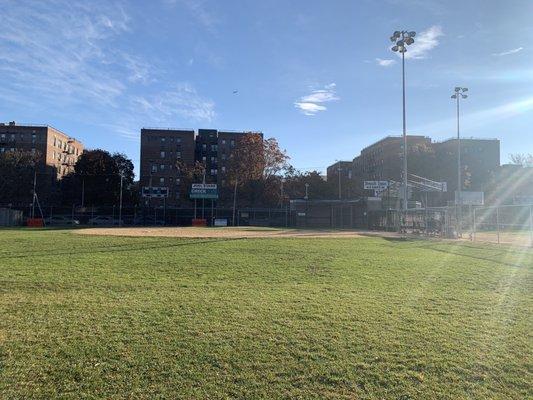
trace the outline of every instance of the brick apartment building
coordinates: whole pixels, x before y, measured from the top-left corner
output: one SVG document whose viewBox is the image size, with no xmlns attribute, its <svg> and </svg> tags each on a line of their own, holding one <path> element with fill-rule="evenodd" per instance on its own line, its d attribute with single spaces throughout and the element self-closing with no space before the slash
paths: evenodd
<svg viewBox="0 0 533 400">
<path fill-rule="evenodd" d="M 447 182 L 448 188 L 447 194 L 442 196 L 442 200 L 449 200 L 453 198 L 453 194 L 457 187 L 457 139 L 452 139 L 439 142 L 434 142 L 428 137 L 417 135 L 407 135 L 408 149 L 408 173 L 425 177 L 433 180 Z M 398 182 L 402 182 L 403 166 L 403 136 L 388 136 L 365 148 L 361 151 L 360 155 L 354 158 L 352 164 L 352 177 L 355 187 L 360 188 L 360 195 L 373 195 L 370 191 L 362 190 L 364 180 L 392 180 Z M 461 138 L 461 164 L 463 168 L 464 183 L 463 190 L 483 191 L 489 181 L 492 174 L 496 171 L 500 164 L 500 142 L 496 139 L 483 139 Z M 328 180 L 337 177 L 335 170 L 337 163 L 328 167 Z M 433 158 L 427 158 L 425 162 L 421 161 L 423 153 L 431 154 Z M 427 160 L 432 160 L 429 165 Z"/>
<path fill-rule="evenodd" d="M 8 151 L 20 150 L 25 151 L 32 152 L 38 155 L 38 166 L 40 173 L 50 175 L 52 180 L 60 179 L 72 171 L 78 158 L 82 153 L 84 148 L 82 143 L 66 134 L 50 126 L 44 125 L 19 125 L 14 122 L 9 122 L 8 124 L 0 123 L 0 153 Z"/>
<path fill-rule="evenodd" d="M 339 192 L 339 182 L 340 184 L 340 198 L 348 198 L 351 193 L 351 185 L 348 184 L 352 182 L 353 164 L 351 161 L 338 161 L 327 168 L 326 175 L 326 179 L 331 185 L 335 190 L 335 192 L 338 196 Z"/>
<path fill-rule="evenodd" d="M 142 128 L 141 135 L 140 187 L 168 187 L 169 195 L 165 201 L 166 205 L 173 206 L 189 205 L 188 196 L 190 188 L 184 187 L 179 172 L 176 167 L 178 161 L 190 166 L 197 161 L 205 165 L 206 183 L 216 183 L 221 187 L 226 185 L 226 177 L 229 157 L 239 137 L 247 133 L 245 132 L 220 131 L 213 129 L 199 129 L 197 133 L 193 130 L 163 129 Z M 159 199 L 150 199 L 152 205 L 160 205 L 163 201 Z"/>
</svg>

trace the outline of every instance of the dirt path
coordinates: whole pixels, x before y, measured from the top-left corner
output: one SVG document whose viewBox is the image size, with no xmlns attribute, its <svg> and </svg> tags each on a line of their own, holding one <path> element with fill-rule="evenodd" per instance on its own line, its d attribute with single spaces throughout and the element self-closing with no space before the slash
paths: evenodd
<svg viewBox="0 0 533 400">
<path fill-rule="evenodd" d="M 77 234 L 96 235 L 127 236 L 138 237 L 146 236 L 159 237 L 194 238 L 284 238 L 288 237 L 311 238 L 335 238 L 371 236 L 384 236 L 397 237 L 397 234 L 391 233 L 360 231 L 344 230 L 318 230 L 279 228 L 248 227 L 208 228 L 182 227 L 133 227 L 117 228 L 93 228 L 81 229 L 72 231 Z"/>
</svg>

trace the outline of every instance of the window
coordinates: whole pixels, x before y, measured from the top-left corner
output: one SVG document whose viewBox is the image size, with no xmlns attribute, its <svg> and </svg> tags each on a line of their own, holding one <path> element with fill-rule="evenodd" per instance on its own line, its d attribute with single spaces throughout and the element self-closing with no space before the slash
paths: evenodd
<svg viewBox="0 0 533 400">
<path fill-rule="evenodd" d="M 161 137 L 160 140 L 163 144 L 164 143 L 166 139 L 165 137 Z"/>
<path fill-rule="evenodd" d="M 165 158 L 166 154 L 165 151 L 161 151 L 160 154 L 160 158 Z"/>
<path fill-rule="evenodd" d="M 221 169 L 223 174 L 224 173 L 226 172 L 226 167 L 224 166 L 223 165 Z"/>
<path fill-rule="evenodd" d="M 207 150 L 207 145 L 206 144 L 202 144 L 202 150 L 205 151 Z"/>
<path fill-rule="evenodd" d="M 226 140 L 224 139 L 222 139 L 221 144 L 224 145 L 226 144 Z"/>
<path fill-rule="evenodd" d="M 216 163 L 217 162 L 217 158 L 213 156 L 211 158 L 211 163 Z"/>
<path fill-rule="evenodd" d="M 226 154 L 222 154 L 221 156 L 222 160 L 226 160 Z"/>
<path fill-rule="evenodd" d="M 32 134 L 32 143 L 35 143 L 36 141 L 36 135 L 34 134 Z"/>
<path fill-rule="evenodd" d="M 235 140 L 233 139 L 231 140 L 230 141 L 230 145 L 231 147 L 235 147 Z"/>
<path fill-rule="evenodd" d="M 202 160 L 205 164 L 206 160 L 206 156 L 203 156 L 202 159 Z"/>
<path fill-rule="evenodd" d="M 211 151 L 214 152 L 218 151 L 218 146 L 214 144 L 212 145 L 211 146 Z"/>
<path fill-rule="evenodd" d="M 180 159 L 181 157 L 181 151 L 176 151 L 176 158 Z"/>
<path fill-rule="evenodd" d="M 157 172 L 157 167 L 156 165 L 152 165 L 151 170 L 152 174 L 153 173 Z"/>
<path fill-rule="evenodd" d="M 180 178 L 176 178 L 176 184 L 179 185 L 181 181 L 181 179 Z"/>
<path fill-rule="evenodd" d="M 164 185 L 165 183 L 165 179 L 164 177 L 160 177 L 159 181 L 160 185 Z"/>
<path fill-rule="evenodd" d="M 217 169 L 211 169 L 211 175 L 217 175 Z"/>
<path fill-rule="evenodd" d="M 15 141 L 15 134 L 11 134 L 11 139 L 9 140 L 14 141 Z"/>
<path fill-rule="evenodd" d="M 160 164 L 160 170 L 163 171 L 165 170 L 165 165 L 164 164 Z"/>
<path fill-rule="evenodd" d="M 179 138 L 176 138 L 176 143 L 181 143 L 181 138 L 177 137 Z"/>
<path fill-rule="evenodd" d="M 0 138 L 3 142 L 4 140 L 5 142 L 6 136 L 3 132 L 0 136 Z"/>
</svg>

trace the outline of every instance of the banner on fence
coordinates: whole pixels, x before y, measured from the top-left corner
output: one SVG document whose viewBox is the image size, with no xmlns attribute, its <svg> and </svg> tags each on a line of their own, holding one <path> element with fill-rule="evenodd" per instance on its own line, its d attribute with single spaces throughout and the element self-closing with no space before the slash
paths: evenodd
<svg viewBox="0 0 533 400">
<path fill-rule="evenodd" d="M 191 185 L 190 198 L 193 199 L 218 199 L 218 193 L 217 184 L 196 183 Z"/>
</svg>

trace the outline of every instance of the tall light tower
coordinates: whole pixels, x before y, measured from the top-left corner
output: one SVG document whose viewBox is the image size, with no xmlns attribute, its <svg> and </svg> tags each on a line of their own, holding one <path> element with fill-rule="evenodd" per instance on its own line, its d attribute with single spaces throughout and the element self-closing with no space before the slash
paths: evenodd
<svg viewBox="0 0 533 400">
<path fill-rule="evenodd" d="M 416 32 L 412 31 L 395 31 L 390 38 L 391 42 L 396 44 L 390 49 L 394 52 L 398 52 L 402 54 L 402 89 L 403 111 L 403 183 L 404 199 L 403 206 L 404 210 L 408 210 L 408 197 L 407 174 L 407 144 L 406 121 L 406 107 L 405 84 L 405 53 L 407 50 L 407 46 L 414 43 L 414 37 L 416 36 Z"/>
<path fill-rule="evenodd" d="M 460 99 L 465 99 L 469 96 L 464 92 L 468 92 L 468 88 L 462 87 L 455 87 L 454 92 L 451 97 L 452 99 L 456 100 L 457 127 L 457 195 L 458 215 L 457 213 L 458 221 L 458 235 L 461 231 L 462 215 L 462 182 L 461 159 L 461 152 L 460 129 Z"/>
</svg>

